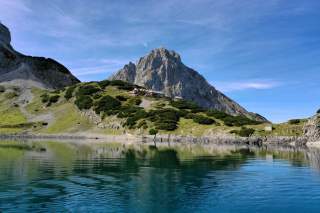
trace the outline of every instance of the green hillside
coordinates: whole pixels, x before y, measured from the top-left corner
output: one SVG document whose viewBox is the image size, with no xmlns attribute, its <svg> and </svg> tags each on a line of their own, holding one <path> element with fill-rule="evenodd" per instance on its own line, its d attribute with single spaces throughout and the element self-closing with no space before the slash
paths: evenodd
<svg viewBox="0 0 320 213">
<path fill-rule="evenodd" d="M 84 134 L 122 134 L 126 133 L 137 134 L 147 134 L 151 131 L 168 134 L 201 136 L 199 135 L 211 135 L 223 133 L 236 134 L 241 136 L 258 135 L 301 135 L 304 120 L 273 125 L 252 120 L 243 116 L 232 116 L 216 110 L 206 110 L 191 102 L 179 99 L 175 100 L 168 98 L 154 92 L 149 91 L 141 87 L 117 80 L 113 81 L 106 81 L 82 83 L 55 91 L 43 90 L 36 88 L 29 89 L 6 85 L 0 87 L 0 134 L 6 134 L 17 133 L 62 134 L 66 133 L 71 134 L 79 133 Z M 271 131 L 264 130 L 268 125 Z"/>
</svg>

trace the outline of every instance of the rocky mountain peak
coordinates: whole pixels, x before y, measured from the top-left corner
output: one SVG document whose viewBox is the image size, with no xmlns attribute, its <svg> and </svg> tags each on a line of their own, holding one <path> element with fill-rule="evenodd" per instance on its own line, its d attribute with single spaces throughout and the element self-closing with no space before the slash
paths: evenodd
<svg viewBox="0 0 320 213">
<path fill-rule="evenodd" d="M 4 25 L 0 22 L 0 42 L 7 43 L 5 44 L 10 44 L 11 40 L 11 35 L 9 29 Z"/>
<path fill-rule="evenodd" d="M 20 83 L 24 81 L 33 86 L 37 86 L 41 85 L 41 87 L 51 89 L 55 89 L 60 88 L 81 82 L 74 76 L 73 76 L 69 70 L 61 64 L 54 60 L 49 58 L 27 56 L 18 52 L 10 45 L 11 37 L 9 29 L 4 25 L 0 23 L 0 83 L 5 82 L 11 82 L 16 81 Z"/>
<path fill-rule="evenodd" d="M 140 59 L 137 65 L 140 67 L 138 68 L 147 69 L 149 68 L 156 69 L 163 65 L 176 64 L 181 64 L 181 59 L 179 54 L 173 51 L 168 50 L 164 48 L 159 48 L 152 50 L 149 54 L 141 58 Z"/>
<path fill-rule="evenodd" d="M 217 90 L 207 82 L 205 78 L 196 71 L 184 65 L 179 54 L 174 51 L 171 51 L 164 48 L 158 48 L 153 50 L 145 56 L 140 58 L 136 64 L 130 63 L 110 77 L 111 80 L 120 80 L 125 81 L 139 85 L 155 91 L 163 92 L 167 97 L 174 97 L 178 96 L 188 100 L 190 100 L 205 108 L 216 109 L 234 115 L 242 115 L 259 120 L 265 120 L 263 117 L 247 111 L 238 104 Z"/>
</svg>

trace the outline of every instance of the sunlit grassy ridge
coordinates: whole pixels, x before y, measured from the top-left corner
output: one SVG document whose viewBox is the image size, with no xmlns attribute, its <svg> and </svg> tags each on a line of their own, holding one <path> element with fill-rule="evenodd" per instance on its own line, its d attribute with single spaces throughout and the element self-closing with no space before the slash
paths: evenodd
<svg viewBox="0 0 320 213">
<path fill-rule="evenodd" d="M 66 133 L 75 134 L 79 133 L 86 134 L 90 133 L 97 134 L 119 135 L 127 133 L 136 134 L 149 134 L 150 130 L 154 129 L 163 134 L 184 135 L 203 136 L 221 134 L 237 134 L 241 136 L 257 135 L 262 136 L 272 135 L 295 136 L 302 135 L 302 130 L 305 120 L 297 120 L 281 124 L 271 124 L 254 121 L 244 116 L 232 116 L 222 112 L 214 110 L 207 110 L 202 108 L 191 102 L 179 99 L 175 100 L 157 95 L 148 95 L 144 88 L 121 81 L 106 81 L 96 82 L 81 83 L 59 90 L 53 91 L 43 90 L 35 88 L 32 89 L 32 98 L 25 108 L 26 112 L 22 113 L 19 106 L 14 106 L 19 96 L 18 92 L 13 96 L 7 91 L 0 93 L 0 133 L 18 133 L 24 131 L 31 133 L 50 134 L 61 134 Z M 272 131 L 265 130 L 265 126 L 272 126 Z M 23 128 L 20 126 L 13 126 L 17 124 L 24 124 Z M 140 92 L 134 94 L 132 90 L 137 90 Z"/>
</svg>

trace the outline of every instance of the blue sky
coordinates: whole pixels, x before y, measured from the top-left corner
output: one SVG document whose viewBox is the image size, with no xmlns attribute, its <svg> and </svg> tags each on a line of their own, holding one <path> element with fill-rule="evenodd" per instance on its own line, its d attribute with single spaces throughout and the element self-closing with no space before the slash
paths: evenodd
<svg viewBox="0 0 320 213">
<path fill-rule="evenodd" d="M 249 110 L 263 115 L 272 121 L 279 122 L 289 119 L 311 116 L 320 106 L 320 24 L 320 1 L 316 0 L 200 0 L 93 0 L 89 1 L 81 0 L 0 0 L 0 20 L 10 28 L 13 39 L 12 44 L 17 50 L 30 55 L 52 57 L 67 66 L 78 78 L 84 81 L 104 79 L 130 61 L 134 62 L 154 48 L 163 47 L 177 51 L 181 56 L 184 63 L 200 72 L 210 83 Z"/>
</svg>

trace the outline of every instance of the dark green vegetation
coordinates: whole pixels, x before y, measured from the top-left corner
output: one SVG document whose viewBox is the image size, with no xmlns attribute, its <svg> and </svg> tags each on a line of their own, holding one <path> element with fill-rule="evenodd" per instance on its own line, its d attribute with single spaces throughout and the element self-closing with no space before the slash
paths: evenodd
<svg viewBox="0 0 320 213">
<path fill-rule="evenodd" d="M 127 94 L 135 88 L 141 88 L 141 87 L 117 80 L 113 81 L 105 80 L 100 82 L 95 82 L 81 83 L 75 86 L 68 87 L 65 91 L 64 96 L 66 100 L 73 100 L 76 106 L 81 110 L 90 109 L 92 108 L 96 113 L 104 118 L 107 116 L 115 116 L 120 119 L 124 120 L 121 126 L 131 129 L 150 129 L 168 131 L 176 130 L 179 126 L 179 122 L 181 118 L 190 119 L 196 124 L 201 125 L 214 125 L 219 126 L 220 124 L 217 120 L 222 121 L 225 125 L 238 127 L 246 125 L 255 125 L 261 123 L 242 116 L 234 116 L 215 110 L 207 110 L 200 107 L 196 104 L 192 102 L 183 100 L 173 100 L 166 98 L 153 97 L 153 99 L 158 102 L 154 108 L 146 109 L 140 106 L 142 102 L 143 95 L 135 96 Z M 51 103 L 52 96 L 46 94 L 42 96 L 43 102 L 47 102 Z M 113 88 L 119 89 L 116 91 L 111 89 Z"/>
<path fill-rule="evenodd" d="M 302 121 L 299 119 L 292 119 L 287 122 L 290 124 L 298 124 Z"/>
<path fill-rule="evenodd" d="M 239 130 L 234 130 L 230 131 L 230 133 L 240 135 L 238 136 L 244 137 L 248 137 L 254 134 L 255 130 L 251 128 L 241 127 L 241 129 Z"/>
<path fill-rule="evenodd" d="M 46 103 L 48 105 L 46 106 L 50 106 L 54 103 L 57 103 L 59 101 L 60 97 L 59 95 L 55 94 L 54 93 L 49 95 L 48 93 L 45 93 L 41 95 L 41 99 L 42 103 Z"/>
</svg>

